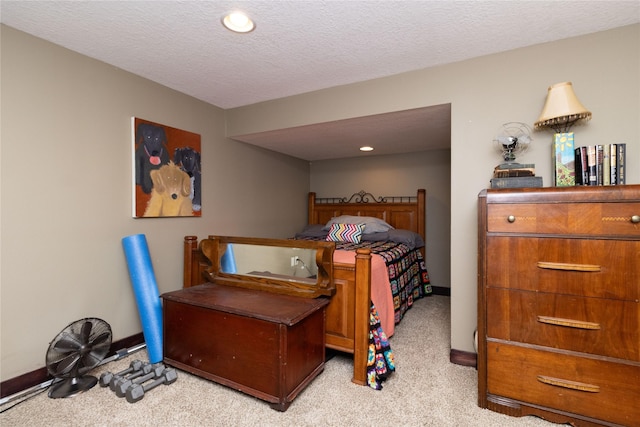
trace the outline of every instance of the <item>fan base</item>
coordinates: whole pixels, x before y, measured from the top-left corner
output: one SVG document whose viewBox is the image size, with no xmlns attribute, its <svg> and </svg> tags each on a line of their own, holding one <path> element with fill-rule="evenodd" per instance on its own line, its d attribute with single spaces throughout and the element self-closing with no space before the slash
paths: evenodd
<svg viewBox="0 0 640 427">
<path fill-rule="evenodd" d="M 62 398 L 73 397 L 90 389 L 96 385 L 98 381 L 96 377 L 88 375 L 80 377 L 69 378 L 57 383 L 53 384 L 48 394 L 50 398 Z"/>
</svg>

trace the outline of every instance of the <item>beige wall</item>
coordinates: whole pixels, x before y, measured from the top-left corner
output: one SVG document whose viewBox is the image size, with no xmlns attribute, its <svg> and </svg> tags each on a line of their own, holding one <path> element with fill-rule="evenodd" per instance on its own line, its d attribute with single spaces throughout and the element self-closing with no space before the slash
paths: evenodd
<svg viewBox="0 0 640 427">
<path fill-rule="evenodd" d="M 451 191 L 451 345 L 454 350 L 473 351 L 472 335 L 476 325 L 477 215 L 476 202 L 479 191 L 488 186 L 493 167 L 500 162 L 490 145 L 502 123 L 518 120 L 533 125 L 541 111 L 549 85 L 564 81 L 572 81 L 580 99 L 593 113 L 593 121 L 575 128 L 577 145 L 592 145 L 608 141 L 628 143 L 628 183 L 640 183 L 640 24 L 608 31 L 529 47 L 452 64 L 365 82 L 338 87 L 227 111 L 229 135 L 250 133 L 447 103 L 452 104 Z M 550 145 L 551 133 L 535 133 L 532 149 L 520 160 L 535 164 L 546 185 L 550 184 L 551 162 Z"/>
<path fill-rule="evenodd" d="M 313 165 L 228 140 L 223 135 L 226 124 L 228 136 L 446 103 L 452 103 L 450 274 L 452 293 L 451 344 L 454 349 L 471 351 L 476 312 L 476 196 L 486 186 L 497 160 L 489 145 L 501 123 L 510 121 L 533 123 L 539 115 L 549 84 L 571 80 L 582 102 L 593 111 L 594 120 L 575 129 L 578 144 L 587 145 L 612 140 L 628 143 L 629 183 L 640 183 L 640 25 L 627 27 L 452 64 L 225 111 L 106 65 L 2 26 L 1 65 L 1 250 L 1 381 L 42 367 L 48 342 L 69 322 L 87 316 L 102 317 L 112 325 L 116 340 L 141 331 L 120 240 L 124 235 L 146 233 L 160 292 L 179 288 L 182 263 L 180 245 L 183 235 L 230 234 L 283 237 L 302 227 L 306 216 L 306 193 L 311 187 L 321 190 Z M 201 134 L 204 170 L 202 218 L 166 219 L 132 219 L 130 215 L 130 116 L 136 116 Z M 521 160 L 534 163 L 548 186 L 550 173 L 549 133 L 536 133 L 533 147 Z M 290 206 L 301 199 L 299 209 Z"/>
<path fill-rule="evenodd" d="M 435 286 L 450 287 L 450 264 L 449 260 L 450 246 L 450 197 L 451 155 L 450 150 L 434 150 L 423 152 L 385 156 L 368 156 L 357 158 L 311 162 L 311 191 L 315 191 L 319 197 L 347 197 L 361 190 L 367 191 L 378 197 L 396 195 L 415 195 L 417 188 L 424 188 L 427 192 L 426 233 L 427 237 L 426 248 L 426 260 L 431 282 Z"/>
<path fill-rule="evenodd" d="M 69 322 L 86 317 L 101 317 L 112 326 L 115 341 L 142 331 L 121 243 L 122 236 L 141 233 L 146 234 L 160 293 L 181 288 L 183 235 L 222 234 L 286 238 L 304 225 L 309 178 L 309 163 L 225 139 L 224 132 L 225 111 L 110 66 L 3 26 L 1 30 L 1 247 L 1 381 L 42 368 L 48 344 Z M 202 135 L 203 190 L 203 214 L 201 218 L 132 219 L 131 214 L 131 119 L 132 115 Z"/>
</svg>

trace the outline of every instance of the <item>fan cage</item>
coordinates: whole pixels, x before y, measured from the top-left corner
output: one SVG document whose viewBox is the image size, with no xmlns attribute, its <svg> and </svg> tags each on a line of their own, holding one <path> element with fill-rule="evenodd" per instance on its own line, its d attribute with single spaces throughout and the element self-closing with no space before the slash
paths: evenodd
<svg viewBox="0 0 640 427">
<path fill-rule="evenodd" d="M 106 356 L 111 347 L 112 331 L 110 325 L 104 320 L 97 318 L 85 318 L 71 323 L 60 332 L 51 342 L 46 354 L 46 366 L 49 374 L 57 378 L 71 378 L 84 375 L 99 364 Z"/>
<path fill-rule="evenodd" d="M 525 153 L 528 149 L 532 140 L 531 139 L 531 129 L 526 123 L 518 122 L 509 122 L 502 125 L 498 134 L 493 140 L 496 150 L 501 156 L 505 164 L 515 164 L 516 157 Z M 512 144 L 504 144 L 504 138 L 509 138 L 514 137 L 518 139 Z"/>
</svg>

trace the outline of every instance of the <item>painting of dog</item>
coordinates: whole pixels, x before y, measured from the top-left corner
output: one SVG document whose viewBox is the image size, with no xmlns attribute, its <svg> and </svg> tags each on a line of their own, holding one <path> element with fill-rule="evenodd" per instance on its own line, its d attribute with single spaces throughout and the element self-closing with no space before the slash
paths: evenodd
<svg viewBox="0 0 640 427">
<path fill-rule="evenodd" d="M 158 169 L 150 171 L 151 179 L 153 183 L 150 199 L 144 214 L 145 217 L 165 217 L 192 216 L 193 212 L 192 203 L 189 197 L 191 193 L 191 179 L 187 173 L 183 171 L 171 161 Z"/>
<path fill-rule="evenodd" d="M 135 117 L 132 117 L 131 130 L 132 128 L 133 204 L 132 210 L 134 218 L 182 216 L 202 217 L 201 198 L 201 139 L 199 134 L 194 133 Z M 181 181 L 185 188 L 189 190 L 187 197 L 189 203 L 184 202 L 182 192 L 178 191 L 170 192 L 168 197 L 174 195 L 175 199 L 166 199 L 165 191 L 170 185 L 169 180 Z M 176 169 L 186 174 L 189 182 L 183 182 L 184 175 L 175 173 Z M 164 173 L 158 173 L 162 168 Z M 169 173 L 173 174 L 170 178 Z"/>
<path fill-rule="evenodd" d="M 201 210 L 201 182 L 200 161 L 201 163 L 200 153 L 190 147 L 181 147 L 175 149 L 174 156 L 174 163 L 179 166 L 182 170 L 188 174 L 191 180 L 191 192 L 190 199 L 192 200 L 193 210 L 197 212 Z"/>
<path fill-rule="evenodd" d="M 141 186 L 142 191 L 147 194 L 151 193 L 152 185 L 150 174 L 151 170 L 155 170 L 168 163 L 170 159 L 167 144 L 167 139 L 165 131 L 163 127 L 148 123 L 141 123 L 137 125 L 136 134 L 135 167 L 136 180 L 136 184 Z"/>
</svg>

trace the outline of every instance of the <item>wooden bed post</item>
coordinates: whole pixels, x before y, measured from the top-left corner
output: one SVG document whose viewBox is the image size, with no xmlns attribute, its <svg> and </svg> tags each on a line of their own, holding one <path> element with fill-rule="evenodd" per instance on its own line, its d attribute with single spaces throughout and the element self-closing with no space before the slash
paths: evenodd
<svg viewBox="0 0 640 427">
<path fill-rule="evenodd" d="M 197 248 L 198 244 L 197 237 L 195 236 L 185 236 L 184 241 L 183 247 L 184 253 L 183 284 L 183 288 L 187 288 L 193 286 L 193 269 L 198 267 L 198 262 L 194 258 L 194 252 Z"/>
<path fill-rule="evenodd" d="M 317 218 L 315 213 L 316 193 L 314 192 L 309 192 L 308 195 L 308 224 L 314 224 L 317 222 Z"/>
<path fill-rule="evenodd" d="M 367 385 L 367 367 L 371 302 L 370 287 L 371 289 L 371 254 L 369 249 L 356 249 L 355 264 L 356 277 L 355 290 L 355 313 L 354 356 L 354 373 L 352 381 L 359 385 Z"/>
</svg>

